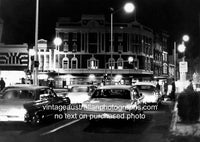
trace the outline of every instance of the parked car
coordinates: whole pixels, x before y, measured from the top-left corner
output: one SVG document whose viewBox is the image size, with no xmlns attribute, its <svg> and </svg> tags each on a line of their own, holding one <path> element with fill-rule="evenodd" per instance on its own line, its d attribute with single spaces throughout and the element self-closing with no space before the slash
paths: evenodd
<svg viewBox="0 0 200 142">
<path fill-rule="evenodd" d="M 0 92 L 0 96 L 2 96 L 2 94 L 6 91 L 10 89 L 22 87 L 26 87 L 35 86 L 31 84 L 15 84 L 13 85 L 7 86 L 3 88 Z"/>
<path fill-rule="evenodd" d="M 68 87 L 69 91 L 66 95 L 68 97 L 69 97 L 70 100 L 72 104 L 81 103 L 82 103 L 90 98 L 91 94 L 97 87 L 93 85 L 72 85 Z"/>
<path fill-rule="evenodd" d="M 155 104 L 159 104 L 162 100 L 162 96 L 161 91 L 156 89 L 156 84 L 155 84 L 151 82 L 136 82 L 133 86 L 137 87 L 143 95 L 144 97 L 143 102 L 147 104 L 151 104 L 149 103 Z"/>
<path fill-rule="evenodd" d="M 70 102 L 69 98 L 59 97 L 56 94 L 53 90 L 46 86 L 36 86 L 32 85 L 34 86 L 23 86 L 6 90 L 3 93 L 0 100 L 0 121 L 21 121 L 35 124 L 39 123 L 43 121 L 47 118 L 51 117 L 53 118 L 55 114 L 66 113 L 67 108 L 65 111 L 61 111 L 57 108 L 60 106 L 66 106 L 70 104 Z"/>
<path fill-rule="evenodd" d="M 93 92 L 90 99 L 82 103 L 82 113 L 88 116 L 86 117 L 90 120 L 107 119 L 134 119 L 135 114 L 143 114 L 142 109 L 138 109 L 143 107 L 142 106 L 142 102 L 143 96 L 136 87 L 125 85 L 107 85 L 98 88 Z"/>
</svg>

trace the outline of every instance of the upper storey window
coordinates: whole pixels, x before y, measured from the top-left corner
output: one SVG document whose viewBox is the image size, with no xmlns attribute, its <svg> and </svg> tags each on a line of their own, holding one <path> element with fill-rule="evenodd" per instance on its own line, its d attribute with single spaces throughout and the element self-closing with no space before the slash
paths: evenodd
<svg viewBox="0 0 200 142">
<path fill-rule="evenodd" d="M 74 56 L 71 60 L 71 68 L 73 69 L 77 69 L 78 67 L 78 59 L 75 57 Z"/>
<path fill-rule="evenodd" d="M 115 62 L 114 58 L 110 58 L 108 61 L 108 66 L 110 70 L 111 68 L 114 69 L 115 67 Z"/>
<path fill-rule="evenodd" d="M 88 52 L 91 53 L 97 53 L 97 45 L 98 39 L 97 41 L 98 38 L 97 33 L 88 33 Z"/>
<path fill-rule="evenodd" d="M 88 68 L 91 69 L 98 69 L 99 64 L 99 60 L 97 60 L 97 59 L 93 57 L 91 58 L 87 61 L 88 63 Z"/>
</svg>

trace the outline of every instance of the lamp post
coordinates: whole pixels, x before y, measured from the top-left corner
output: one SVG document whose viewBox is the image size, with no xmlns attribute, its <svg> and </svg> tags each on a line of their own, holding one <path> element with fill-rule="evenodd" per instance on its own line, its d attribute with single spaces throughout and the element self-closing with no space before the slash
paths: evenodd
<svg viewBox="0 0 200 142">
<path fill-rule="evenodd" d="M 186 49 L 185 42 L 188 42 L 189 40 L 189 36 L 187 35 L 183 35 L 182 38 L 182 43 L 177 46 L 177 44 L 178 43 L 174 42 L 174 53 L 173 51 L 174 55 L 174 65 L 175 63 L 174 75 L 175 81 L 177 77 L 176 78 L 177 74 L 177 63 L 176 65 L 177 61 L 177 51 L 176 51 L 178 47 L 178 51 L 181 53 L 183 53 L 183 56 L 182 61 L 186 60 L 185 59 L 185 51 Z"/>
<path fill-rule="evenodd" d="M 182 43 L 178 45 L 178 50 L 180 53 L 184 53 L 183 54 L 182 62 L 179 62 L 179 67 L 180 77 L 180 81 L 186 81 L 186 74 L 188 70 L 188 66 L 186 61 L 185 60 L 185 51 L 186 49 L 185 42 L 188 42 L 189 40 L 189 36 L 188 35 L 184 35 L 182 38 Z"/>
<path fill-rule="evenodd" d="M 62 43 L 62 39 L 59 37 L 55 37 L 53 42 L 56 47 L 59 47 Z M 58 68 L 58 77 L 59 75 L 59 71 L 60 65 Z M 58 61 L 59 61 L 59 60 L 58 59 Z"/>
<path fill-rule="evenodd" d="M 38 61 L 38 21 L 39 17 L 38 19 L 39 15 L 39 0 L 36 0 L 36 15 L 35 20 L 36 18 L 35 25 L 35 44 L 34 48 L 35 52 L 35 56 L 34 59 L 35 57 L 34 68 L 34 78 L 33 83 L 34 85 L 38 85 L 39 84 L 38 79 L 38 64 L 39 66 Z"/>
<path fill-rule="evenodd" d="M 112 84 L 113 74 L 113 70 L 112 72 L 113 68 L 113 14 L 117 12 L 117 9 L 116 11 L 112 8 L 110 8 L 111 12 L 110 19 L 111 17 L 111 26 L 110 24 L 111 28 L 110 26 L 111 36 L 110 34 L 111 40 L 111 52 L 110 50 L 111 54 L 111 64 L 110 62 L 111 66 L 111 82 Z M 125 3 L 124 7 L 123 7 L 125 12 L 128 13 L 132 13 L 135 9 L 135 7 L 133 3 L 127 2 L 129 3 Z"/>
</svg>

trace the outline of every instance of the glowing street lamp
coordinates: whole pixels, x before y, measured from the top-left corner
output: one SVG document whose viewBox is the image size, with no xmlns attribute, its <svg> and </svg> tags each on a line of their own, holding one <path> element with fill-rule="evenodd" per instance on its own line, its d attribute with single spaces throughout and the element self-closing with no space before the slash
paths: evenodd
<svg viewBox="0 0 200 142">
<path fill-rule="evenodd" d="M 124 11 L 127 13 L 132 13 L 135 9 L 135 5 L 134 7 L 133 3 L 129 2 L 125 4 L 124 7 Z"/>
<path fill-rule="evenodd" d="M 56 37 L 53 42 L 55 42 L 53 43 L 57 46 L 60 46 L 62 43 L 62 39 L 60 37 Z"/>
<path fill-rule="evenodd" d="M 133 60 L 133 57 L 129 56 L 131 57 L 128 57 L 128 61 L 129 63 L 133 62 L 134 58 Z"/>
<path fill-rule="evenodd" d="M 183 39 L 184 42 L 188 42 L 189 40 L 189 36 L 188 35 L 184 35 L 182 39 Z"/>
<path fill-rule="evenodd" d="M 178 45 L 178 50 L 180 53 L 184 53 L 186 49 L 186 47 L 184 43 Z"/>
</svg>

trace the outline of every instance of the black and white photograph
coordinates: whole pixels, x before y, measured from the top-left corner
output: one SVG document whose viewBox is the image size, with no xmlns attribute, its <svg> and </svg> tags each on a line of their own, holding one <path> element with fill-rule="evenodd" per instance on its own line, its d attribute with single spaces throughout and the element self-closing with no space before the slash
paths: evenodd
<svg viewBox="0 0 200 142">
<path fill-rule="evenodd" d="M 200 0 L 0 0 L 0 142 L 200 142 Z"/>
</svg>

